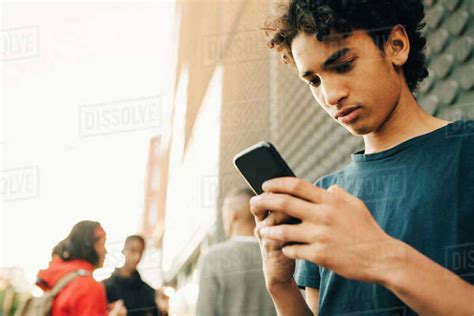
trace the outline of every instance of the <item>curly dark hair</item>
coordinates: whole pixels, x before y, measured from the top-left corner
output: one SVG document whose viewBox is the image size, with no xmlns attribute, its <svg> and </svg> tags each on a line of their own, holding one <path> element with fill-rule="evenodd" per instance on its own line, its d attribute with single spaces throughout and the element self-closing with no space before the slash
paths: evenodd
<svg viewBox="0 0 474 316">
<path fill-rule="evenodd" d="M 421 31 L 425 25 L 422 21 L 425 15 L 422 0 L 290 0 L 288 4 L 280 5 L 281 15 L 266 20 L 263 28 L 269 38 L 268 46 L 282 53 L 284 62 L 294 66 L 294 61 L 291 52 L 291 43 L 299 32 L 314 34 L 318 41 L 325 41 L 333 32 L 348 37 L 354 29 L 366 30 L 382 52 L 385 44 L 393 27 L 401 24 L 405 29 L 409 38 L 411 47 L 408 59 L 403 68 L 407 83 L 411 91 L 415 91 L 418 85 L 428 74 L 424 50 L 427 40 L 422 36 Z"/>
<path fill-rule="evenodd" d="M 146 243 L 144 238 L 140 235 L 131 235 L 127 236 L 124 244 L 126 245 L 133 241 L 137 241 L 141 243 L 144 248 L 146 244 Z"/>
<path fill-rule="evenodd" d="M 68 236 L 54 247 L 52 251 L 52 256 L 59 256 L 62 260 L 67 261 L 77 259 L 81 259 L 87 261 L 96 266 L 99 262 L 99 257 L 94 248 L 94 243 L 99 239 L 96 235 L 96 229 L 100 227 L 100 223 L 93 221 L 82 221 L 75 224 Z"/>
</svg>

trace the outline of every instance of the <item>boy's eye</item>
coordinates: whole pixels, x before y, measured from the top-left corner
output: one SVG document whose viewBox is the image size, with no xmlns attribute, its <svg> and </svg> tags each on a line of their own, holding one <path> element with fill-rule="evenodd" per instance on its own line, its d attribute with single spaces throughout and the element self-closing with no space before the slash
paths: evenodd
<svg viewBox="0 0 474 316">
<path fill-rule="evenodd" d="M 308 82 L 309 85 L 312 86 L 316 87 L 320 85 L 321 81 L 319 77 L 315 77 L 309 81 Z"/>
<path fill-rule="evenodd" d="M 342 73 L 346 72 L 350 70 L 353 64 L 353 61 L 350 61 L 333 67 L 333 69 L 340 73 Z"/>
</svg>

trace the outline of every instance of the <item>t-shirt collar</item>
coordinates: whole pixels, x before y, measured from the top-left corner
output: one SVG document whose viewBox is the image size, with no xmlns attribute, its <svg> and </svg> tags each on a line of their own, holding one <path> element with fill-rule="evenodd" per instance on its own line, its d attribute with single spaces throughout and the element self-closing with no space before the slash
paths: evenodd
<svg viewBox="0 0 474 316">
<path fill-rule="evenodd" d="M 406 149 L 421 141 L 425 140 L 441 133 L 445 133 L 445 132 L 450 125 L 458 123 L 456 122 L 450 123 L 440 128 L 430 132 L 407 140 L 389 149 L 380 152 L 369 154 L 365 154 L 363 150 L 359 151 L 350 155 L 353 162 L 359 162 L 380 160 L 389 157 Z"/>
</svg>

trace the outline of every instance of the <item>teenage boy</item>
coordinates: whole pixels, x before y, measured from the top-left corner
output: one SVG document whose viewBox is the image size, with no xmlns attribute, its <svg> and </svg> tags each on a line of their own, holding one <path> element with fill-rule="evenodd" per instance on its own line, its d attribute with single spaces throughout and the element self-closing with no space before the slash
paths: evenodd
<svg viewBox="0 0 474 316">
<path fill-rule="evenodd" d="M 251 199 L 251 208 L 257 221 L 256 234 L 261 244 L 266 285 L 280 315 L 333 315 L 337 314 L 372 315 L 474 315 L 474 121 L 449 122 L 428 115 L 417 102 L 413 94 L 419 84 L 427 75 L 424 52 L 425 41 L 420 32 L 423 26 L 424 8 L 421 0 L 292 0 L 282 15 L 268 22 L 265 27 L 270 37 L 269 46 L 281 52 L 286 63 L 294 66 L 316 100 L 329 116 L 354 135 L 363 137 L 365 150 L 351 155 L 352 162 L 342 170 L 321 178 L 314 185 L 299 179 L 281 178 L 266 182 L 263 186 L 265 193 Z M 301 223 L 293 225 L 285 224 L 289 217 L 299 218 Z M 298 287 L 305 288 L 305 300 Z"/>
<path fill-rule="evenodd" d="M 108 301 L 113 302 L 118 300 L 122 300 L 127 309 L 129 316 L 158 316 L 159 314 L 155 300 L 155 290 L 143 281 L 137 269 L 137 267 L 142 258 L 143 253 L 145 249 L 145 240 L 140 235 L 131 235 L 126 238 L 122 252 L 126 258 L 123 267 L 116 269 L 112 276 L 104 281 Z"/>
</svg>

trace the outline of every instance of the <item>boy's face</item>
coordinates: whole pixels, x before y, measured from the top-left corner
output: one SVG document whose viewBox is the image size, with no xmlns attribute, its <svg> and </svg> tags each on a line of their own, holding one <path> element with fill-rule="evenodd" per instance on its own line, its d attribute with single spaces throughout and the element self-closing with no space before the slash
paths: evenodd
<svg viewBox="0 0 474 316">
<path fill-rule="evenodd" d="M 125 264 L 128 268 L 133 269 L 131 270 L 136 269 L 142 257 L 143 252 L 144 250 L 144 246 L 143 244 L 140 240 L 134 239 L 127 241 L 123 250 L 123 253 L 125 257 Z"/>
<path fill-rule="evenodd" d="M 323 42 L 318 41 L 315 36 L 301 33 L 293 40 L 291 47 L 292 53 L 300 78 L 308 84 L 314 97 L 329 115 L 350 132 L 355 135 L 364 135 L 378 130 L 394 111 L 400 95 L 403 76 L 393 66 L 390 53 L 383 55 L 370 36 L 365 31 L 355 31 L 352 35 L 346 38 L 339 36 L 334 36 Z"/>
</svg>

